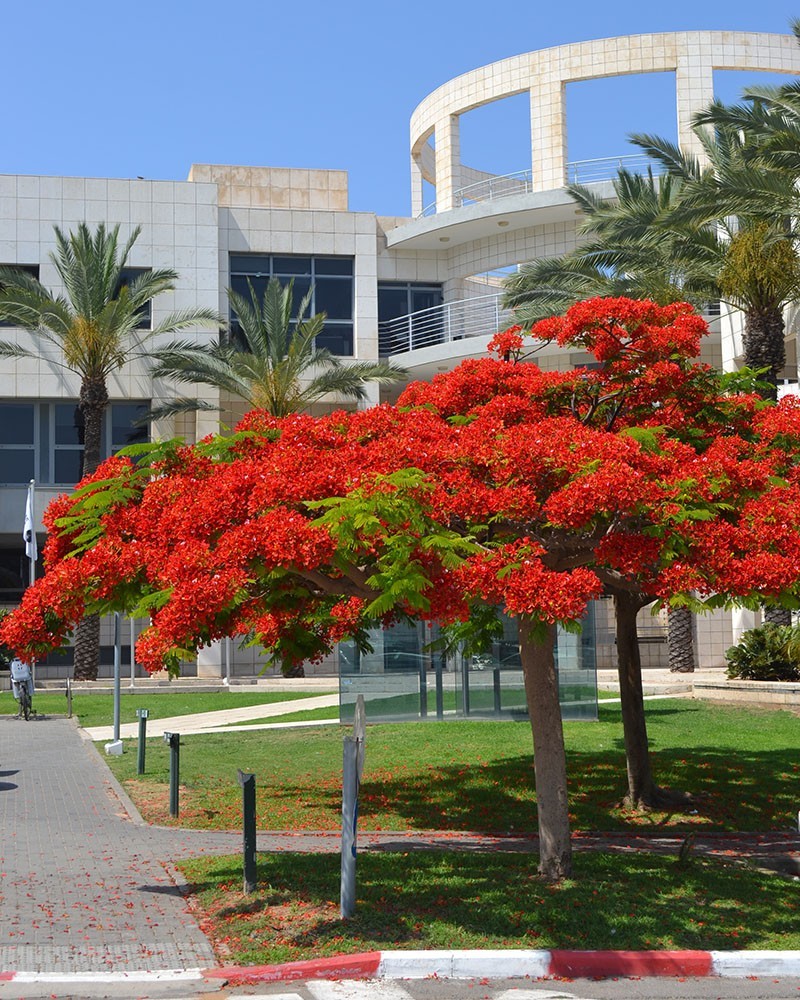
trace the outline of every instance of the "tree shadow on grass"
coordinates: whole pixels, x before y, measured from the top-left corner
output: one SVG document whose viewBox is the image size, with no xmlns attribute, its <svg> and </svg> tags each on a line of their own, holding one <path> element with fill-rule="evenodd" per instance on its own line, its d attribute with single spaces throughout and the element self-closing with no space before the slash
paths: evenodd
<svg viewBox="0 0 800 1000">
<path fill-rule="evenodd" d="M 482 855 L 432 853 L 424 855 L 372 854 L 358 857 L 357 913 L 345 923 L 338 918 L 339 858 L 302 855 L 259 855 L 259 880 L 266 887 L 254 897 L 220 895 L 210 914 L 244 950 L 235 960 L 274 960 L 390 946 L 431 948 L 508 947 L 616 948 L 621 949 L 799 947 L 800 933 L 791 931 L 798 904 L 793 883 L 734 866 L 698 859 L 683 867 L 675 859 L 642 855 L 582 854 L 575 858 L 575 878 L 556 886 L 544 885 L 536 876 L 536 856 Z M 239 869 L 218 859 L 212 878 L 199 878 L 198 891 L 208 891 L 238 881 Z M 253 952 L 253 940 L 267 950 L 273 940 L 280 942 L 281 956 Z"/>
<path fill-rule="evenodd" d="M 742 751 L 734 755 L 710 746 L 691 749 L 653 749 L 652 762 L 656 779 L 661 785 L 693 794 L 693 802 L 683 811 L 636 811 L 624 809 L 621 803 L 626 791 L 624 757 L 617 748 L 596 752 L 571 751 L 568 755 L 569 808 L 573 830 L 681 830 L 694 829 L 746 831 L 789 829 L 795 815 L 800 770 L 796 751 Z M 537 832 L 537 818 L 532 755 L 522 755 L 480 764 L 460 763 L 392 775 L 385 771 L 376 777 L 366 768 L 359 796 L 359 821 L 362 830 L 389 829 L 448 830 L 520 834 Z M 314 813 L 329 815 L 334 829 L 341 813 L 341 792 L 336 788 L 316 790 Z M 290 784 L 270 790 L 271 799 L 293 801 L 308 795 L 310 790 Z"/>
</svg>

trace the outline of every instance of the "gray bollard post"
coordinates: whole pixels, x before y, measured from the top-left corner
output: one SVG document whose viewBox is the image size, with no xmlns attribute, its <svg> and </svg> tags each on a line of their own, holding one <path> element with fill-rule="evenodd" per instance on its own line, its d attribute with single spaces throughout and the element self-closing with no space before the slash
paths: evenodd
<svg viewBox="0 0 800 1000">
<path fill-rule="evenodd" d="M 365 723 L 365 708 L 363 695 L 359 694 L 357 698 L 354 721 L 353 737 L 345 737 L 343 753 L 341 876 L 340 899 L 340 915 L 344 920 L 353 916 L 355 911 L 358 798 L 360 780 L 363 769 L 364 757 Z"/>
<path fill-rule="evenodd" d="M 113 738 L 115 743 L 120 742 L 120 678 L 121 656 L 121 621 L 119 612 L 114 612 L 114 699 L 113 722 Z"/>
<path fill-rule="evenodd" d="M 149 714 L 149 710 L 145 709 L 137 709 L 136 714 L 139 721 L 138 728 L 137 768 L 137 774 L 142 776 L 145 772 L 146 725 Z"/>
<path fill-rule="evenodd" d="M 255 774 L 242 772 L 239 768 L 238 773 L 239 782 L 242 788 L 243 806 L 243 890 L 245 894 L 251 894 L 257 890 L 256 829 L 256 787 Z"/>
<path fill-rule="evenodd" d="M 168 744 L 170 748 L 170 782 L 169 797 L 170 801 L 169 806 L 171 816 L 176 817 L 179 815 L 179 781 L 180 759 L 180 734 L 165 732 L 164 739 Z"/>
<path fill-rule="evenodd" d="M 66 682 L 66 687 L 67 711 L 68 718 L 72 718 L 72 692 L 71 679 L 67 677 Z"/>
</svg>

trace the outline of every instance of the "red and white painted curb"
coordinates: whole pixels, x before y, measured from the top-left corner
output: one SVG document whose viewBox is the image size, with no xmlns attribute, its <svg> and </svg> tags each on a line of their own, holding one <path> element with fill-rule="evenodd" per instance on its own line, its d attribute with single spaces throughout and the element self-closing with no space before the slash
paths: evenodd
<svg viewBox="0 0 800 1000">
<path fill-rule="evenodd" d="M 800 951 L 622 951 L 510 950 L 415 951 L 379 951 L 263 966 L 231 966 L 206 969 L 91 971 L 70 973 L 21 971 L 0 971 L 0 982 L 35 983 L 195 982 L 201 980 L 224 980 L 234 984 L 266 983 L 318 979 L 472 979 L 489 978 L 574 979 L 578 978 L 719 977 L 800 977 Z"/>
<path fill-rule="evenodd" d="M 403 951 L 371 952 L 265 966 L 230 966 L 205 971 L 205 977 L 225 979 L 233 983 L 280 982 L 320 978 L 335 979 L 505 978 L 664 977 L 699 977 L 800 976 L 800 951 L 617 951 L 517 950 Z"/>
</svg>

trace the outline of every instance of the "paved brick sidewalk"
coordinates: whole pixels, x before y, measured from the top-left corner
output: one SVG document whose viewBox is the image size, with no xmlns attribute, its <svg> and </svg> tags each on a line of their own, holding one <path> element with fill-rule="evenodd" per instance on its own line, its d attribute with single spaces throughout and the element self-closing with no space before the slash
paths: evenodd
<svg viewBox="0 0 800 1000">
<path fill-rule="evenodd" d="M 158 859 L 162 852 L 156 835 L 131 820 L 115 792 L 104 763 L 70 720 L 54 718 L 26 722 L 0 716 L 0 804 L 3 838 L 0 848 L 0 903 L 3 915 L 0 971 L 21 969 L 63 973 L 72 972 L 208 967 L 215 964 L 212 948 L 187 910 L 180 891 Z"/>
</svg>

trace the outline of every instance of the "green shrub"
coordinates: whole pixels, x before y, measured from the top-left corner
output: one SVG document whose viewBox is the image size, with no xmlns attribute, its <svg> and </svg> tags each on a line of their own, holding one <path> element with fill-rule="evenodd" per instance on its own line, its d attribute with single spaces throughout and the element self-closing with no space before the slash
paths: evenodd
<svg viewBox="0 0 800 1000">
<path fill-rule="evenodd" d="M 787 646 L 795 634 L 795 630 L 789 627 L 767 623 L 758 628 L 751 629 L 743 634 L 738 644 L 728 649 L 725 655 L 728 663 L 727 674 L 728 678 L 736 678 L 767 681 L 793 681 L 800 680 L 800 666 L 787 650 Z"/>
</svg>

